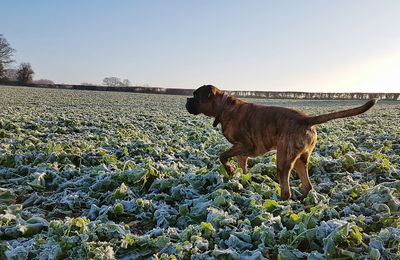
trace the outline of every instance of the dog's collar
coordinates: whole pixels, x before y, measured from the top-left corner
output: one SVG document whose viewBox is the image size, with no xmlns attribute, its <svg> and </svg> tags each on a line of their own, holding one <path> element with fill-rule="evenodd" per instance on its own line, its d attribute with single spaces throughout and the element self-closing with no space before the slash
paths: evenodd
<svg viewBox="0 0 400 260">
<path fill-rule="evenodd" d="M 221 103 L 218 107 L 215 119 L 213 123 L 213 127 L 216 127 L 220 122 L 220 117 L 222 113 L 224 105 L 225 105 L 228 98 L 228 95 L 225 94 L 224 93 L 221 101 Z"/>
</svg>

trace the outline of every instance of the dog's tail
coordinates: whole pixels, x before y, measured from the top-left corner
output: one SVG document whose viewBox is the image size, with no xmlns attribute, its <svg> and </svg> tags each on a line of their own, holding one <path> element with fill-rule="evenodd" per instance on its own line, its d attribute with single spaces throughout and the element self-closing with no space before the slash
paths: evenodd
<svg viewBox="0 0 400 260">
<path fill-rule="evenodd" d="M 310 117 L 307 118 L 306 121 L 308 125 L 314 125 L 323 123 L 329 121 L 333 119 L 348 117 L 357 115 L 365 112 L 375 105 L 377 101 L 377 99 L 374 99 L 370 100 L 362 106 L 346 110 L 331 113 Z"/>
</svg>

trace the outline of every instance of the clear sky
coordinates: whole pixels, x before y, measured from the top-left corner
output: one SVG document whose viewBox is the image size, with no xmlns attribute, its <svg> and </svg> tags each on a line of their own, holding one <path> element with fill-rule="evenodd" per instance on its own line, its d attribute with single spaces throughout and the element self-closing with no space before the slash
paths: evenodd
<svg viewBox="0 0 400 260">
<path fill-rule="evenodd" d="M 60 83 L 78 84 L 83 82 L 100 83 L 105 76 L 113 76 L 129 79 L 133 84 L 148 84 L 152 86 L 190 88 L 196 88 L 203 84 L 214 84 L 224 89 L 235 90 L 344 92 L 360 91 L 365 92 L 400 92 L 400 0 L 382 0 L 292 1 L 178 0 L 145 0 L 141 1 L 125 0 L 106 1 L 102 0 L 0 0 L 0 31 L 17 51 L 15 58 L 19 62 L 30 62 L 35 72 L 35 79 L 45 78 Z"/>
</svg>

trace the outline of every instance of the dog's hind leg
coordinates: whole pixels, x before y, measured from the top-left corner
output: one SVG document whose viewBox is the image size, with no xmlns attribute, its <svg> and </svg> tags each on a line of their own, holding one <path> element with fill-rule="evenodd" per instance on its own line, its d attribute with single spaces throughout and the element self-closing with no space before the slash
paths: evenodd
<svg viewBox="0 0 400 260">
<path fill-rule="evenodd" d="M 310 181 L 308 171 L 308 167 L 309 153 L 303 153 L 296 161 L 294 167 L 296 171 L 297 172 L 302 184 L 302 188 L 303 198 L 306 197 L 309 192 L 312 188 L 312 185 Z"/>
<path fill-rule="evenodd" d="M 246 174 L 248 170 L 247 165 L 248 157 L 246 156 L 236 156 L 238 163 L 239 167 L 243 170 L 243 174 Z"/>
<path fill-rule="evenodd" d="M 281 191 L 281 199 L 284 200 L 288 200 L 291 196 L 289 181 L 289 177 L 292 169 L 293 169 L 295 161 L 297 158 L 287 153 L 287 149 L 278 148 L 277 151 L 277 167 L 278 175 Z"/>
</svg>

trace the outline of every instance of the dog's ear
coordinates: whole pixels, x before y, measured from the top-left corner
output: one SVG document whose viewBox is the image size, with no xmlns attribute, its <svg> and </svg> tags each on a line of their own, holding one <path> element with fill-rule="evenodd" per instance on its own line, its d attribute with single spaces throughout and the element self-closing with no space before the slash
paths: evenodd
<svg viewBox="0 0 400 260">
<path fill-rule="evenodd" d="M 218 93 L 219 89 L 212 85 L 203 85 L 203 86 L 199 88 L 199 89 L 195 91 L 196 93 L 199 97 L 201 101 L 205 102 L 211 99 Z"/>
<path fill-rule="evenodd" d="M 213 97 L 217 94 L 218 90 L 215 86 L 209 85 L 207 85 L 208 90 L 207 99 L 209 99 Z"/>
</svg>

